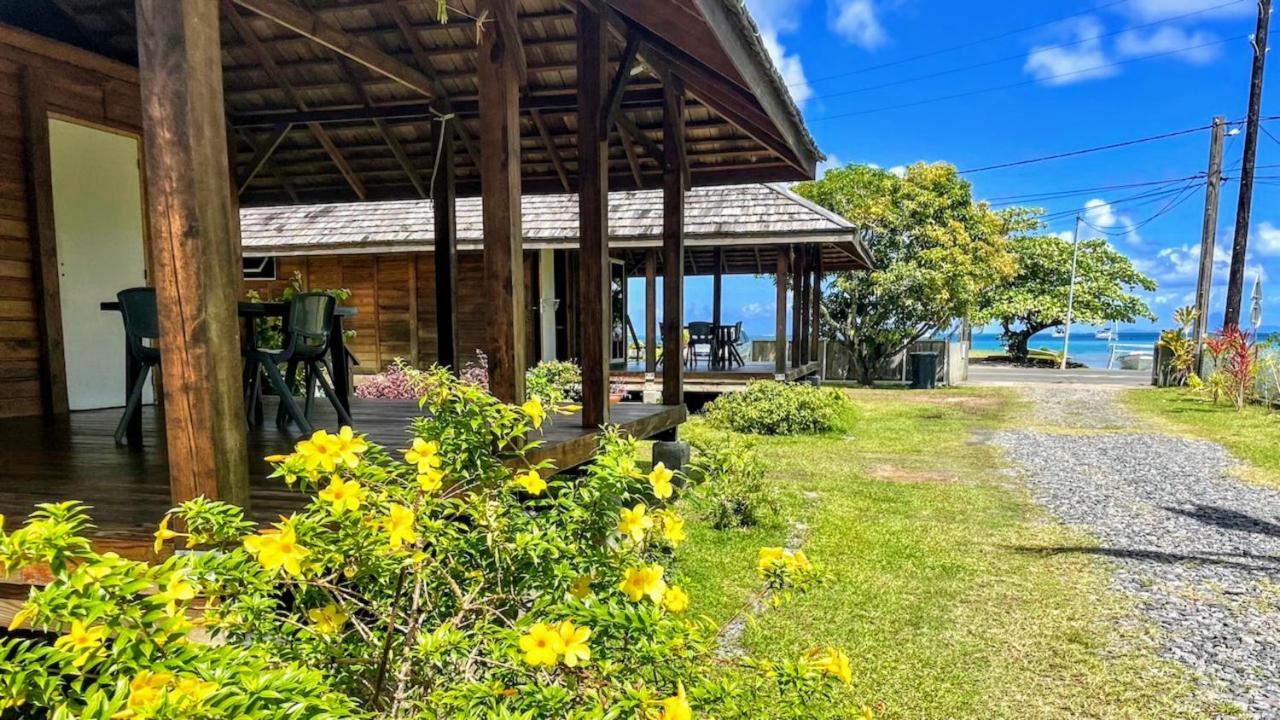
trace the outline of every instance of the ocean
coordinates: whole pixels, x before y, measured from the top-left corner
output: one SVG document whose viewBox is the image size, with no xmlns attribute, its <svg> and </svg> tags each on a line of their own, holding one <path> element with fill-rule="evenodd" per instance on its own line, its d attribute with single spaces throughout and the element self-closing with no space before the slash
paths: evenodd
<svg viewBox="0 0 1280 720">
<path fill-rule="evenodd" d="M 1112 341 L 1096 339 L 1094 329 L 1086 327 L 1073 328 L 1069 348 L 1070 358 L 1091 368 L 1107 368 Z M 1117 342 L 1118 351 L 1152 351 L 1159 334 L 1155 331 L 1126 330 L 1121 328 Z M 974 332 L 972 346 L 974 350 L 1002 351 L 1005 347 L 998 332 Z M 1028 348 L 1049 350 L 1058 354 L 1062 351 L 1064 338 L 1053 336 L 1052 331 L 1044 331 L 1032 337 Z"/>
</svg>

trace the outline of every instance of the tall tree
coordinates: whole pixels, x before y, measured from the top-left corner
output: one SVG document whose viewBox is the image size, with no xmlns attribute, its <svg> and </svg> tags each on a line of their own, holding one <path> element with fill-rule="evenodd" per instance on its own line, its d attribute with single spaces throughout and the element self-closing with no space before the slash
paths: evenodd
<svg viewBox="0 0 1280 720">
<path fill-rule="evenodd" d="M 945 329 L 976 311 L 979 297 L 1014 273 L 1014 261 L 1006 246 L 1006 235 L 1023 221 L 1018 213 L 993 211 L 984 203 L 974 203 L 971 186 L 950 165 L 917 163 L 900 176 L 872 166 L 852 165 L 828 171 L 821 180 L 798 185 L 797 193 L 846 218 L 864 230 L 877 267 L 871 271 L 837 273 L 829 283 L 822 308 L 823 334 L 841 342 L 853 357 L 848 376 L 869 385 L 878 365 L 922 338 Z"/>
<path fill-rule="evenodd" d="M 1010 238 L 1009 245 L 1016 259 L 1016 272 L 984 294 L 974 322 L 999 322 L 1010 355 L 1023 361 L 1028 356 L 1028 341 L 1035 333 L 1065 324 L 1071 282 L 1072 242 L 1056 235 L 1031 233 Z M 1133 292 L 1138 290 L 1155 291 L 1156 283 L 1138 271 L 1127 256 L 1113 248 L 1106 240 L 1095 238 L 1080 242 L 1077 263 L 1077 276 L 1072 310 L 1073 322 L 1096 325 L 1118 322 L 1132 322 L 1140 318 L 1155 319 L 1146 303 Z"/>
</svg>

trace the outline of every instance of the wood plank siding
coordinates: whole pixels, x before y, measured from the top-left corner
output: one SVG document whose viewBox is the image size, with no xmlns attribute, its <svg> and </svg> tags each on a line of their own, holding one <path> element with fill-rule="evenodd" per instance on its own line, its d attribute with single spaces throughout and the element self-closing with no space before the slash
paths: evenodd
<svg viewBox="0 0 1280 720">
<path fill-rule="evenodd" d="M 48 382 L 47 369 L 61 366 L 61 358 L 49 358 L 49 328 L 41 311 L 42 273 L 36 198 L 28 169 L 29 143 L 37 141 L 24 129 L 24 97 L 37 89 L 50 116 L 132 133 L 141 133 L 140 94 L 136 69 L 17 30 L 0 26 L 0 417 L 38 415 L 55 410 L 43 389 Z M 46 253 L 43 257 L 56 262 L 56 256 Z"/>
</svg>

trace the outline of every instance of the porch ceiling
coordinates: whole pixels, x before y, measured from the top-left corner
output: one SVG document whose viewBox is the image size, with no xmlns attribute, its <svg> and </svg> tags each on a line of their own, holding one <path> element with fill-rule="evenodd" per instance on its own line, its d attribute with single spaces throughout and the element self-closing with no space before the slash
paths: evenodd
<svg viewBox="0 0 1280 720">
<path fill-rule="evenodd" d="M 459 194 L 479 193 L 476 59 L 478 0 L 451 0 L 449 22 L 441 25 L 430 0 L 221 0 L 224 90 L 243 205 L 416 198 L 424 196 L 434 165 L 436 117 L 452 113 L 461 145 L 456 163 Z M 611 21 L 610 78 L 626 77 L 609 148 L 610 186 L 615 189 L 658 188 L 661 184 L 662 71 L 676 71 L 686 81 L 689 170 L 694 186 L 811 178 L 819 155 L 739 0 L 595 0 L 607 4 Z M 524 191 L 531 193 L 576 191 L 576 47 L 574 3 L 557 0 L 519 0 L 519 23 L 527 71 L 521 98 L 521 148 Z M 49 0 L 101 46 L 96 49 L 130 61 L 138 55 L 133 0 Z M 625 60 L 632 71 L 617 72 Z"/>
</svg>

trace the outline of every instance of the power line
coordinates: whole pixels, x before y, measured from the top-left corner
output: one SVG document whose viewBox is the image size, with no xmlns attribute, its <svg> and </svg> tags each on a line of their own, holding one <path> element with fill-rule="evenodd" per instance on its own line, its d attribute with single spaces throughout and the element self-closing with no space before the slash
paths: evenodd
<svg viewBox="0 0 1280 720">
<path fill-rule="evenodd" d="M 810 99 L 827 99 L 898 86 L 981 68 L 1026 58 L 1026 52 L 1001 57 L 996 59 L 883 83 L 830 93 L 812 95 Z M 1230 0 L 1232 1 L 1199 10 L 1117 30 L 1104 34 L 1088 36 L 1074 41 L 1055 44 L 1035 49 L 1054 49 L 1071 47 L 1112 37 L 1131 32 L 1182 20 L 1246 1 L 1247 0 Z M 811 83 L 795 83 L 792 85 L 802 85 Z"/>
<path fill-rule="evenodd" d="M 1156 203 L 1168 198 L 1174 197 L 1184 192 L 1190 187 L 1194 188 L 1201 187 L 1204 183 L 1194 183 L 1174 188 L 1147 192 L 1133 195 L 1106 202 L 1112 208 L 1123 206 L 1128 210 Z M 1081 212 L 1081 208 L 1076 207 L 1069 209 L 1047 213 L 1040 218 L 1045 221 L 1050 221 L 1071 216 Z"/>
<path fill-rule="evenodd" d="M 1218 40 L 1158 53 L 1150 54 L 1067 72 L 996 86 L 905 103 L 858 111 L 828 115 L 807 119 L 811 123 L 858 116 L 891 110 L 910 108 L 942 101 L 951 100 L 1041 83 L 1045 81 L 1084 74 L 1107 68 L 1119 66 L 1150 59 L 1184 53 L 1194 50 L 1247 38 L 1249 35 L 1239 35 Z"/>
<path fill-rule="evenodd" d="M 1198 173 L 1188 176 L 1159 180 L 1098 186 L 1087 188 L 1083 188 L 1016 195 L 997 196 L 985 199 L 993 206 L 1019 204 L 1032 201 L 1058 199 L 1074 196 L 1121 189 L 1130 189 L 1140 187 L 1163 186 L 1170 185 L 1180 182 L 1204 177 L 1204 173 Z"/>
<path fill-rule="evenodd" d="M 1206 125 L 1140 138 L 1043 156 L 1007 162 L 958 171 L 963 174 L 983 172 L 1038 163 L 1089 154 L 1167 139 L 1202 131 L 1210 127 Z"/>
<path fill-rule="evenodd" d="M 1129 0 L 1116 0 L 1087 10 L 1058 17 L 1054 19 L 961 44 L 939 49 L 889 62 L 867 66 L 854 70 L 789 84 L 789 87 L 812 84 L 818 82 L 864 73 L 905 64 L 919 60 L 973 47 L 1058 23 L 1066 20 L 1091 14 L 1129 2 Z M 1235 0 L 1240 2 L 1245 0 Z"/>
</svg>

